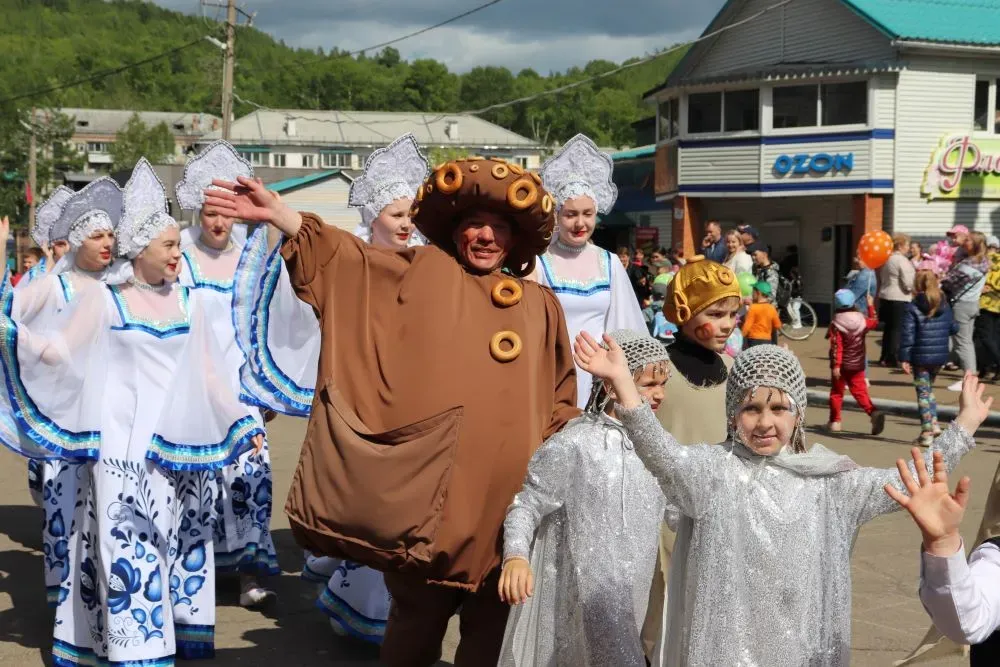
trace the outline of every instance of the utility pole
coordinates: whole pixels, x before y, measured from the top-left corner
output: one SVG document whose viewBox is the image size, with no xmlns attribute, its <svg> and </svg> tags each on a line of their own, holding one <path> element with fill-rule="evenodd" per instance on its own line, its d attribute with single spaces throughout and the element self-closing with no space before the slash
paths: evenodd
<svg viewBox="0 0 1000 667">
<path fill-rule="evenodd" d="M 236 0 L 225 0 L 225 4 L 216 0 L 201 0 L 202 7 L 209 6 L 226 9 L 225 29 L 226 33 L 226 41 L 224 45 L 211 37 L 205 38 L 220 47 L 223 52 L 224 57 L 221 110 L 222 114 L 222 137 L 226 140 L 230 139 L 233 116 L 233 104 L 236 32 L 238 14 L 242 14 L 248 21 L 247 25 L 252 25 L 255 13 L 250 13 L 236 6 Z"/>
<path fill-rule="evenodd" d="M 29 204 L 29 233 L 34 230 L 35 222 L 36 201 L 37 195 L 37 154 L 36 131 L 36 111 L 33 106 L 31 113 L 30 127 L 31 131 L 30 140 L 29 170 L 28 179 L 31 196 Z"/>
<path fill-rule="evenodd" d="M 235 33 L 237 14 L 235 0 L 228 0 L 226 24 L 226 49 L 224 53 L 224 60 L 222 106 L 222 136 L 224 140 L 229 140 L 233 113 L 233 92 Z"/>
</svg>

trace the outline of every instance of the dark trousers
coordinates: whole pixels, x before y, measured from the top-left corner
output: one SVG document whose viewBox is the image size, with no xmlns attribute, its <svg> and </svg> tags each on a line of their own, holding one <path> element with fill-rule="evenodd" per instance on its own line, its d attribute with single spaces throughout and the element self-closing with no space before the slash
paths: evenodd
<svg viewBox="0 0 1000 667">
<path fill-rule="evenodd" d="M 898 365 L 898 354 L 900 345 L 901 327 L 907 303 L 903 301 L 892 301 L 884 300 L 880 302 L 879 317 L 884 326 L 880 362 L 893 367 Z"/>
<path fill-rule="evenodd" d="M 985 310 L 980 310 L 980 314 L 975 323 L 973 337 L 979 374 L 981 374 L 1000 366 L 1000 314 Z"/>
<path fill-rule="evenodd" d="M 460 608 L 460 639 L 454 663 L 456 667 L 477 667 L 497 664 L 502 643 L 509 610 L 509 606 L 500 600 L 498 592 L 499 567 L 484 582 L 479 591 L 474 593 L 456 588 L 430 584 L 423 579 L 392 573 L 385 573 L 384 579 L 392 600 L 389 617 L 381 649 L 381 661 L 389 667 L 430 667 L 440 659 L 442 642 L 450 619 Z"/>
</svg>

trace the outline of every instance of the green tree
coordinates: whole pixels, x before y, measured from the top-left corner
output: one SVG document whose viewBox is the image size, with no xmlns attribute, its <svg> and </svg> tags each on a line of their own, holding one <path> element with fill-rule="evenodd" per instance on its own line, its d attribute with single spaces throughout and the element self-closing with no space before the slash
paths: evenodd
<svg viewBox="0 0 1000 667">
<path fill-rule="evenodd" d="M 7 106 L 0 109 L 0 216 L 9 215 L 16 224 L 27 225 L 29 205 L 25 197 L 29 174 L 31 133 L 33 129 L 36 141 L 36 191 L 32 193 L 36 202 L 44 198 L 61 180 L 60 174 L 82 169 L 83 157 L 68 143 L 74 128 L 73 119 L 54 110 L 36 110 L 33 117 L 30 110 Z"/>
<path fill-rule="evenodd" d="M 110 151 L 113 161 L 112 169 L 116 171 L 132 169 L 141 157 L 145 157 L 152 164 L 164 163 L 175 154 L 175 140 L 166 123 L 162 122 L 151 128 L 142 121 L 138 113 L 133 113 L 126 126 L 117 132 Z"/>
<path fill-rule="evenodd" d="M 458 105 L 459 82 L 458 76 L 449 72 L 445 65 L 432 59 L 423 59 L 412 62 L 403 85 L 404 94 L 411 109 L 421 111 L 454 111 Z"/>
</svg>

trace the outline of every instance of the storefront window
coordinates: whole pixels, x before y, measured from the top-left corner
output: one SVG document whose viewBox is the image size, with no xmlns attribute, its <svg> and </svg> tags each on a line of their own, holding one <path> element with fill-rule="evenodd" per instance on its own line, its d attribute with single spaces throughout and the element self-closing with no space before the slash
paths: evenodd
<svg viewBox="0 0 1000 667">
<path fill-rule="evenodd" d="M 700 133 L 719 132 L 721 128 L 722 93 L 701 93 L 690 95 L 688 99 L 688 133 Z"/>
<path fill-rule="evenodd" d="M 817 112 L 817 98 L 819 90 L 817 84 L 807 86 L 798 86 L 776 87 L 773 91 L 773 128 L 781 128 L 815 127 L 818 123 Z"/>
<path fill-rule="evenodd" d="M 867 82 L 861 81 L 848 83 L 826 84 L 821 85 L 822 126 L 858 124 L 867 124 L 868 116 L 868 107 Z"/>
<path fill-rule="evenodd" d="M 989 123 L 990 112 L 989 105 L 989 99 L 990 81 L 986 80 L 977 80 L 975 88 L 974 119 L 974 129 L 981 131 L 988 131 L 990 126 Z"/>
<path fill-rule="evenodd" d="M 759 90 L 725 91 L 725 119 L 724 130 L 728 132 L 743 131 L 759 131 Z"/>
</svg>

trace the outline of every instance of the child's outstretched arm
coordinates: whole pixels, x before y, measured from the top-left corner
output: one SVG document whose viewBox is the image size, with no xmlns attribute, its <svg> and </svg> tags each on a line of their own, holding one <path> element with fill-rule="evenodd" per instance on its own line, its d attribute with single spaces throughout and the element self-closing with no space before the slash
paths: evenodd
<svg viewBox="0 0 1000 667">
<path fill-rule="evenodd" d="M 618 407 L 616 411 L 635 447 L 635 452 L 660 485 L 668 502 L 677 506 L 683 514 L 696 518 L 707 504 L 711 490 L 711 476 L 715 465 L 714 454 L 719 448 L 702 446 L 684 447 L 671 435 L 664 430 L 648 404 L 643 401 L 628 370 L 623 351 L 609 335 L 603 335 L 607 349 L 602 348 L 588 333 L 583 332 L 576 338 L 575 353 L 577 364 L 595 377 L 609 382 L 617 398 Z"/>
<path fill-rule="evenodd" d="M 936 439 L 924 455 L 925 464 L 929 466 L 935 453 L 940 453 L 945 470 L 952 471 L 964 455 L 971 451 L 975 444 L 973 436 L 990 412 L 992 398 L 983 398 L 985 386 L 980 384 L 975 376 L 969 374 L 964 378 L 959 414 L 952 424 Z M 855 508 L 857 525 L 862 524 L 880 515 L 900 509 L 894 501 L 882 491 L 884 487 L 891 486 L 900 491 L 905 488 L 899 469 L 883 469 L 863 468 L 845 475 L 847 481 L 853 488 L 845 490 L 845 501 L 850 503 L 850 498 L 856 498 L 859 504 Z M 911 467 L 909 474 L 916 474 Z"/>
<path fill-rule="evenodd" d="M 519 605 L 533 595 L 533 575 L 530 565 L 531 546 L 538 528 L 545 517 L 562 506 L 565 498 L 565 490 L 572 480 L 576 466 L 575 449 L 571 438 L 565 432 L 559 432 L 548 439 L 535 453 L 529 463 L 527 474 L 521 490 L 515 497 L 508 509 L 504 525 L 504 537 L 503 566 L 499 583 L 500 600 Z"/>
<path fill-rule="evenodd" d="M 993 540 L 977 547 L 967 563 L 959 530 L 969 498 L 969 477 L 961 478 L 953 495 L 949 490 L 947 472 L 940 452 L 935 452 L 933 459 L 933 478 L 929 475 L 919 449 L 913 448 L 912 457 L 917 479 L 913 478 L 903 459 L 897 462 L 906 494 L 887 484 L 885 492 L 910 513 L 923 534 L 922 571 L 920 594 L 923 605 L 940 631 L 955 642 L 974 644 L 984 641 L 1000 626 L 1000 546 Z"/>
</svg>

